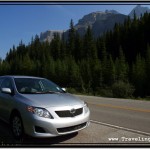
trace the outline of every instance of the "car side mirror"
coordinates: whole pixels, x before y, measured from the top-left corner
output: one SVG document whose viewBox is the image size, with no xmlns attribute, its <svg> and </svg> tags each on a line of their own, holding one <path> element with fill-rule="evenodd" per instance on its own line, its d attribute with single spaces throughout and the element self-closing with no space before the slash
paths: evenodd
<svg viewBox="0 0 150 150">
<path fill-rule="evenodd" d="M 62 88 L 62 90 L 66 92 L 66 88 Z"/>
<path fill-rule="evenodd" d="M 12 90 L 9 88 L 3 88 L 2 87 L 1 92 L 7 94 L 12 94 Z"/>
</svg>

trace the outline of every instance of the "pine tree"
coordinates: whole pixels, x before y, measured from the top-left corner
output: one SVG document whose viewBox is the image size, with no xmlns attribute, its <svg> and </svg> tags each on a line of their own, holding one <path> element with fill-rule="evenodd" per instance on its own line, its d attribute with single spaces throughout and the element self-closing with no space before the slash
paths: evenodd
<svg viewBox="0 0 150 150">
<path fill-rule="evenodd" d="M 84 46 L 83 44 L 84 48 L 83 47 L 85 58 L 97 59 L 98 58 L 97 53 L 96 43 L 93 38 L 92 32 L 89 26 L 87 29 L 87 31 L 84 37 Z"/>
<path fill-rule="evenodd" d="M 83 41 L 79 34 L 80 33 L 76 33 L 75 38 L 75 47 L 74 56 L 76 61 L 80 60 L 84 58 L 83 47 Z"/>
<path fill-rule="evenodd" d="M 149 83 L 150 79 L 150 47 L 148 44 L 147 48 L 146 57 L 146 87 L 145 91 L 146 89 L 146 93 L 149 97 L 150 93 L 150 87 Z"/>
<path fill-rule="evenodd" d="M 59 34 L 54 34 L 54 38 L 51 42 L 50 46 L 51 52 L 51 54 L 55 60 L 58 59 L 60 59 L 61 55 L 61 43 Z"/>
<path fill-rule="evenodd" d="M 128 81 L 128 75 L 129 67 L 127 63 L 126 64 L 125 56 L 121 47 L 120 48 L 119 58 L 117 59 L 116 60 L 115 66 L 116 65 L 117 80 L 120 80 L 125 82 Z"/>
<path fill-rule="evenodd" d="M 146 82 L 146 75 L 145 60 L 139 55 L 141 54 L 137 55 L 135 64 L 133 64 L 132 69 L 132 81 L 135 87 L 136 87 L 135 96 L 139 96 L 139 95 L 143 97 L 146 94 L 144 88 L 145 90 Z"/>
<path fill-rule="evenodd" d="M 80 66 L 81 81 L 82 85 L 81 85 L 83 92 L 91 93 L 89 92 L 91 92 L 92 78 L 92 74 L 90 64 L 90 59 L 84 59 L 80 61 L 79 68 Z"/>
<path fill-rule="evenodd" d="M 68 61 L 69 59 L 68 66 L 68 72 L 67 72 L 69 76 L 68 77 L 69 86 L 72 87 L 79 88 L 81 86 L 81 82 L 80 77 L 79 67 L 73 58 L 69 58 Z"/>
<path fill-rule="evenodd" d="M 107 75 L 109 71 L 107 69 L 107 55 L 108 55 L 106 51 L 105 43 L 103 41 L 101 44 L 101 50 L 100 48 L 101 52 L 101 56 L 102 68 L 102 80 L 103 78 L 102 82 L 103 80 L 102 84 L 104 87 L 107 83 L 107 76 L 109 75 Z"/>
<path fill-rule="evenodd" d="M 116 70 L 114 62 L 111 55 L 109 55 L 109 58 L 107 64 L 107 82 L 108 86 L 111 86 L 116 80 Z"/>
<path fill-rule="evenodd" d="M 102 88 L 103 82 L 102 69 L 102 65 L 100 60 L 99 62 L 98 58 L 96 61 L 92 62 L 91 61 L 92 65 L 91 63 L 91 69 L 92 75 L 91 73 L 92 77 L 92 85 L 91 85 L 93 92 L 94 95 L 97 91 L 98 90 Z"/>
<path fill-rule="evenodd" d="M 75 49 L 75 30 L 73 21 L 71 18 L 70 25 L 70 26 L 68 38 L 68 52 L 67 50 L 68 55 L 74 55 L 75 51 L 74 53 Z"/>
<path fill-rule="evenodd" d="M 11 68 L 10 63 L 4 60 L 1 65 L 1 70 L 0 74 L 3 75 L 11 74 L 10 70 Z"/>
<path fill-rule="evenodd" d="M 32 75 L 33 73 L 33 69 L 35 64 L 34 63 L 31 59 L 30 60 L 29 54 L 27 54 L 24 56 L 23 57 L 21 65 L 22 64 L 21 70 L 21 74 L 24 75 Z"/>
</svg>

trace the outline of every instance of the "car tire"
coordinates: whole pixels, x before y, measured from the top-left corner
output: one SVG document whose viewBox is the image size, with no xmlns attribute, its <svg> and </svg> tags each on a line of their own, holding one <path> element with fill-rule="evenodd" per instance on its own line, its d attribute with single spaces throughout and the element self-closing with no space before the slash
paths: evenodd
<svg viewBox="0 0 150 150">
<path fill-rule="evenodd" d="M 11 117 L 10 124 L 12 133 L 15 138 L 15 139 L 20 140 L 23 138 L 24 133 L 24 129 L 21 117 L 18 113 L 14 113 Z"/>
</svg>

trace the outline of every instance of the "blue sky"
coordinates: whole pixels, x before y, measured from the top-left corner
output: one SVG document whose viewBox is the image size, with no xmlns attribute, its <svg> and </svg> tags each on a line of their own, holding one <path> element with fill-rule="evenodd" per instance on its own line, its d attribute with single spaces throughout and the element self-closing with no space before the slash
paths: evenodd
<svg viewBox="0 0 150 150">
<path fill-rule="evenodd" d="M 99 4 L 94 5 L 94 3 L 90 3 L 90 5 L 72 5 L 74 4 L 69 5 L 65 5 L 66 3 L 62 5 L 58 4 L 48 5 L 41 5 L 42 3 L 39 5 L 32 4 L 28 5 L 2 5 L 2 3 L 0 3 L 0 57 L 4 59 L 6 55 L 6 53 L 14 46 L 12 45 L 18 46 L 21 40 L 27 45 L 36 34 L 40 35 L 40 33 L 45 31 L 48 30 L 65 30 L 69 28 L 70 20 L 73 19 L 75 25 L 84 15 L 85 15 L 92 12 L 99 11 L 112 10 L 116 10 L 121 13 L 124 14 L 128 15 L 132 9 L 137 5 L 135 4 L 130 5 L 132 4 L 131 3 L 127 4 L 115 5 L 115 3 L 110 4 L 106 3 L 108 5 L 102 5 L 102 3 L 97 3 Z M 150 8 L 150 5 L 145 6 Z"/>
</svg>

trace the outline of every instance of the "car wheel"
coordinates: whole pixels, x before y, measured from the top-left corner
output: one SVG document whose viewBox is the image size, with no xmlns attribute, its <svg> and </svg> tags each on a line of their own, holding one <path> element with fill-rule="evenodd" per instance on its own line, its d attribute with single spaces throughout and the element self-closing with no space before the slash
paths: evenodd
<svg viewBox="0 0 150 150">
<path fill-rule="evenodd" d="M 23 136 L 24 132 L 22 120 L 19 114 L 16 114 L 12 115 L 11 119 L 11 123 L 10 126 L 11 124 L 11 129 L 14 137 L 17 139 L 21 139 Z"/>
</svg>

